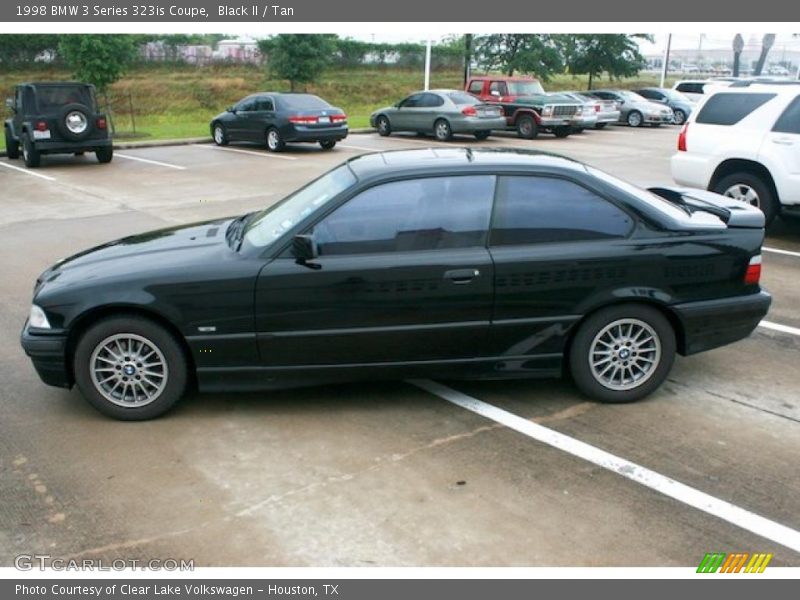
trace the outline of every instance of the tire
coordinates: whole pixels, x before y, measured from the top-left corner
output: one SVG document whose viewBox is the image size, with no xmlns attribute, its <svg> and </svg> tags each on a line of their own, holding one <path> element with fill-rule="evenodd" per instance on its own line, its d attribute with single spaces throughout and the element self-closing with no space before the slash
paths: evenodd
<svg viewBox="0 0 800 600">
<path fill-rule="evenodd" d="M 88 107 L 79 103 L 70 103 L 61 108 L 57 121 L 57 128 L 63 137 L 68 140 L 75 141 L 79 141 L 88 138 L 92 133 L 94 129 L 93 118 L 92 119 L 93 111 Z M 77 131 L 73 128 L 78 125 L 82 125 L 84 129 Z M 74 124 L 72 129 L 70 124 L 74 119 Z"/>
<path fill-rule="evenodd" d="M 606 127 L 607 123 L 598 123 L 595 125 L 595 129 L 599 129 L 597 130 L 603 129 Z"/>
<path fill-rule="evenodd" d="M 643 118 L 642 114 L 638 111 L 633 110 L 629 113 L 626 119 L 627 124 L 632 127 L 641 127 L 643 124 Z"/>
<path fill-rule="evenodd" d="M 451 127 L 448 121 L 444 119 L 438 119 L 434 124 L 434 133 L 436 140 L 442 142 L 446 142 L 451 140 L 453 136 Z"/>
<path fill-rule="evenodd" d="M 217 146 L 224 146 L 228 145 L 229 141 L 225 127 L 220 123 L 214 123 L 212 130 L 212 136 L 214 141 Z"/>
<path fill-rule="evenodd" d="M 89 403 L 103 414 L 121 420 L 131 421 L 152 419 L 165 413 L 180 399 L 186 389 L 188 377 L 188 362 L 181 346 L 167 330 L 148 319 L 136 316 L 120 316 L 103 319 L 91 326 L 79 339 L 74 353 L 73 370 L 77 385 Z M 113 380 L 104 384 L 102 379 L 107 376 Z M 139 363 L 135 358 L 145 358 Z M 149 368 L 143 371 L 142 364 Z"/>
<path fill-rule="evenodd" d="M 483 131 L 478 131 L 474 132 L 474 136 L 477 140 L 482 141 L 487 139 L 489 138 L 491 134 L 491 130 L 487 130 Z"/>
<path fill-rule="evenodd" d="M 266 145 L 267 149 L 271 152 L 280 152 L 284 150 L 286 145 L 279 132 L 276 128 L 272 127 L 267 131 L 266 136 Z"/>
<path fill-rule="evenodd" d="M 104 146 L 106 147 L 97 148 L 95 152 L 98 162 L 102 164 L 106 164 L 111 162 L 113 158 L 113 146 Z"/>
<path fill-rule="evenodd" d="M 780 212 L 779 202 L 773 193 L 769 185 L 762 180 L 758 175 L 746 171 L 731 174 L 723 178 L 713 187 L 712 191 L 740 201 L 746 202 L 761 209 L 765 216 L 765 225 L 769 226 Z"/>
<path fill-rule="evenodd" d="M 19 158 L 19 144 L 13 137 L 11 133 L 10 128 L 6 127 L 4 128 L 5 134 L 5 141 L 7 157 L 13 160 Z"/>
<path fill-rule="evenodd" d="M 575 384 L 582 393 L 598 401 L 606 403 L 627 403 L 642 399 L 657 389 L 667 377 L 674 361 L 676 347 L 675 332 L 666 317 L 655 308 L 639 304 L 621 304 L 602 309 L 592 315 L 581 324 L 572 341 L 569 356 L 570 370 Z M 633 339 L 638 338 L 639 343 L 630 344 L 629 326 L 633 329 Z M 618 347 L 604 345 L 615 340 L 622 341 Z M 610 352 L 609 357 L 602 354 L 606 351 Z"/>
<path fill-rule="evenodd" d="M 31 168 L 36 168 L 40 166 L 41 162 L 41 156 L 27 133 L 22 133 L 22 142 L 23 160 L 26 167 Z"/>
<path fill-rule="evenodd" d="M 392 132 L 391 124 L 388 118 L 384 115 L 379 115 L 376 121 L 376 128 L 379 135 L 385 137 L 389 136 Z"/>
<path fill-rule="evenodd" d="M 677 108 L 674 112 L 674 124 L 678 125 L 682 125 L 686 120 L 686 115 L 684 111 Z"/>
<path fill-rule="evenodd" d="M 319 144 L 322 149 L 327 151 L 331 150 L 335 147 L 337 142 L 334 140 L 323 140 L 319 142 Z"/>
<path fill-rule="evenodd" d="M 516 122 L 516 128 L 518 137 L 525 139 L 535 139 L 538 135 L 538 126 L 533 116 L 529 115 L 521 115 Z"/>
<path fill-rule="evenodd" d="M 572 131 L 571 131 L 570 127 L 558 127 L 553 130 L 553 132 L 556 138 L 562 139 L 568 137 Z"/>
</svg>

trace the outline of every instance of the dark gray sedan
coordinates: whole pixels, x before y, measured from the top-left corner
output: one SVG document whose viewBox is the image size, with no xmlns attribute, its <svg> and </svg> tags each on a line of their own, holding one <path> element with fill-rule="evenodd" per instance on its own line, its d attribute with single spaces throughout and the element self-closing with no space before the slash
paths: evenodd
<svg viewBox="0 0 800 600">
<path fill-rule="evenodd" d="M 392 132 L 409 131 L 424 134 L 432 133 L 438 141 L 449 141 L 455 133 L 471 134 L 480 140 L 487 139 L 493 129 L 506 129 L 506 121 L 501 107 L 483 103 L 472 95 L 459 90 L 428 90 L 414 93 L 392 106 L 379 109 L 370 116 L 370 123 L 381 136 L 389 136 Z"/>
<path fill-rule="evenodd" d="M 682 93 L 672 89 L 652 87 L 637 90 L 637 93 L 650 101 L 665 105 L 672 109 L 674 116 L 674 124 L 682 125 L 691 114 L 695 103 Z"/>
</svg>

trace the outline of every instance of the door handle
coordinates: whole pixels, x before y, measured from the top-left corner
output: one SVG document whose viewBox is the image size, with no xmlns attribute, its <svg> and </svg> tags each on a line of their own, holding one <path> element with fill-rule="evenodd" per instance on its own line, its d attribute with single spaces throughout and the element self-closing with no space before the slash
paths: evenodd
<svg viewBox="0 0 800 600">
<path fill-rule="evenodd" d="M 793 145 L 793 141 L 791 139 L 783 138 L 775 138 L 777 139 L 772 139 L 772 142 L 776 144 L 781 145 L 789 146 Z"/>
<path fill-rule="evenodd" d="M 459 269 L 449 270 L 444 273 L 444 278 L 449 280 L 456 284 L 466 284 L 471 282 L 472 280 L 480 275 L 480 271 L 477 269 L 469 268 L 467 269 Z"/>
</svg>

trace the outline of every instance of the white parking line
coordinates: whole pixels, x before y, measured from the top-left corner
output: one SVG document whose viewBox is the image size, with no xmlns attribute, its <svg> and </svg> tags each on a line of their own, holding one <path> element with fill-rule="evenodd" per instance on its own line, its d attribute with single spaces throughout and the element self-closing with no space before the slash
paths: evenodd
<svg viewBox="0 0 800 600">
<path fill-rule="evenodd" d="M 505 426 L 536 440 L 620 475 L 653 490 L 795 551 L 800 552 L 800 532 L 681 483 L 661 474 L 591 445 L 543 426 L 431 380 L 411 380 L 412 384 L 447 401 Z"/>
<path fill-rule="evenodd" d="M 296 160 L 296 157 L 287 156 L 271 153 L 254 151 L 235 148 L 224 147 L 199 144 L 193 144 L 194 147 L 244 154 L 262 157 L 286 160 Z"/>
<path fill-rule="evenodd" d="M 778 254 L 786 255 L 796 257 L 800 257 L 800 252 L 785 250 L 777 248 L 769 247 L 762 246 L 762 251 Z"/>
<path fill-rule="evenodd" d="M 800 336 L 800 328 L 785 325 L 762 320 L 759 324 L 759 326 L 768 329 L 784 333 Z"/>
<path fill-rule="evenodd" d="M 36 177 L 49 181 L 55 181 L 56 179 L 52 177 L 24 168 L 19 167 L 8 163 L 0 161 L 0 166 L 1 166 Z"/>
<path fill-rule="evenodd" d="M 346 144 L 340 144 L 336 145 L 341 148 L 349 149 L 366 151 L 371 152 L 381 152 L 383 149 L 375 148 L 371 148 L 354 145 Z"/>
<path fill-rule="evenodd" d="M 179 170 L 185 170 L 186 167 L 163 162 L 129 155 L 116 152 L 115 155 L 117 157 L 136 161 Z"/>
</svg>

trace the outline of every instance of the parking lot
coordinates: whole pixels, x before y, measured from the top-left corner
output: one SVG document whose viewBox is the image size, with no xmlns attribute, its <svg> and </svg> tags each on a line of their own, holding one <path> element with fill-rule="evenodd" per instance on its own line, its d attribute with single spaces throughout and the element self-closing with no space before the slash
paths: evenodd
<svg viewBox="0 0 800 600">
<path fill-rule="evenodd" d="M 36 276 L 52 262 L 103 241 L 154 228 L 246 212 L 269 204 L 341 161 L 367 151 L 448 146 L 417 136 L 352 135 L 330 152 L 303 145 L 275 155 L 257 147 L 198 144 L 119 150 L 110 165 L 98 165 L 93 156 L 45 156 L 42 168 L 28 172 L 19 162 L 0 157 L 0 382 L 0 566 L 12 566 L 15 555 L 39 552 L 65 558 L 185 558 L 201 566 L 552 566 L 696 566 L 707 552 L 770 552 L 773 566 L 800 566 L 800 300 L 800 221 L 778 221 L 765 242 L 763 282 L 775 301 L 766 321 L 744 342 L 678 360 L 666 384 L 650 398 L 632 405 L 604 405 L 585 400 L 567 380 L 499 382 L 398 382 L 340 385 L 256 394 L 193 395 L 160 420 L 137 423 L 113 422 L 94 411 L 77 392 L 45 387 L 18 344 Z M 559 139 L 546 135 L 529 142 L 505 135 L 480 142 L 464 137 L 448 145 L 540 149 L 580 159 L 639 185 L 670 184 L 669 163 L 678 128 L 638 129 L 612 127 Z"/>
</svg>

